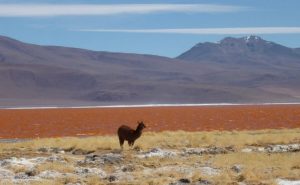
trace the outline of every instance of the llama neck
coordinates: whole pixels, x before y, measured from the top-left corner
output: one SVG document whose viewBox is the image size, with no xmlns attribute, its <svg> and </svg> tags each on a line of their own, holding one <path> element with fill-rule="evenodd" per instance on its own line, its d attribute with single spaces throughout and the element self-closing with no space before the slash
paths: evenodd
<svg viewBox="0 0 300 185">
<path fill-rule="evenodd" d="M 142 128 L 140 128 L 138 127 L 134 132 L 134 133 L 138 138 L 140 136 L 142 132 Z"/>
<path fill-rule="evenodd" d="M 136 132 L 142 132 L 142 128 L 143 129 L 140 125 L 138 125 L 135 131 Z"/>
</svg>

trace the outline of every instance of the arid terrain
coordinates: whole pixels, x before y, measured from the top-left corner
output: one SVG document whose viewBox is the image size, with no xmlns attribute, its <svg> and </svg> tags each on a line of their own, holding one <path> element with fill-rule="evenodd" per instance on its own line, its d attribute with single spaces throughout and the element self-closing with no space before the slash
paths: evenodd
<svg viewBox="0 0 300 185">
<path fill-rule="evenodd" d="M 300 105 L 224 105 L 222 106 L 189 106 L 159 107 L 70 108 L 36 109 L 1 109 L 0 114 L 1 128 L 0 133 L 2 140 L 0 144 L 0 184 L 35 184 L 46 185 L 54 184 L 83 185 L 106 184 L 185 185 L 183 184 L 204 185 L 222 184 L 239 185 L 300 185 Z M 135 128 L 137 120 L 142 120 L 146 123 L 147 127 L 141 138 L 136 141 L 134 148 L 129 148 L 125 142 L 125 149 L 121 151 L 115 134 L 119 124 L 127 124 Z"/>
<path fill-rule="evenodd" d="M 85 185 L 103 184 L 170 185 L 211 185 L 215 184 L 246 185 L 299 185 L 300 181 L 300 129 L 284 129 L 272 130 L 250 131 L 240 131 L 186 132 L 182 131 L 157 133 L 147 132 L 137 141 L 135 147 L 131 149 L 126 145 L 125 149 L 121 151 L 116 136 L 97 136 L 83 138 L 71 137 L 44 139 L 37 139 L 14 143 L 0 143 L 0 184 L 31 184 L 48 185 L 52 184 Z"/>
<path fill-rule="evenodd" d="M 115 134 L 118 127 L 123 123 L 136 128 L 136 122 L 142 120 L 146 123 L 147 127 L 146 131 L 174 131 L 179 130 L 190 131 L 233 130 L 247 130 L 268 129 L 291 128 L 300 128 L 300 105 L 227 105 L 225 106 L 185 106 L 163 107 L 143 107 L 99 108 L 66 108 L 44 109 L 24 109 L 0 110 L 0 137 L 5 139 L 10 138 L 25 138 L 48 137 L 75 136 L 108 135 Z"/>
</svg>

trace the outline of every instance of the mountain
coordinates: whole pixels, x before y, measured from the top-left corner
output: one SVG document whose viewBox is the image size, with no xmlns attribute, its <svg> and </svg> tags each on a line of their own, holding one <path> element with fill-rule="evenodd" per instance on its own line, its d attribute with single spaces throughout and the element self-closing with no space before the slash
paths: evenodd
<svg viewBox="0 0 300 185">
<path fill-rule="evenodd" d="M 239 103 L 244 102 L 291 102 L 300 100 L 300 59 L 299 49 L 291 49 L 262 39 L 254 36 L 242 38 L 226 38 L 218 43 L 208 43 L 198 44 L 177 58 L 172 58 L 150 55 L 106 52 L 55 46 L 43 46 L 25 43 L 6 37 L 0 36 L 0 104 L 4 106 L 65 105 L 63 106 L 81 105 L 122 104 L 149 103 L 206 103 L 229 102 Z"/>
<path fill-rule="evenodd" d="M 228 86 L 237 86 L 242 88 L 247 87 L 272 93 L 290 96 L 296 99 L 292 101 L 297 101 L 300 96 L 300 52 L 299 48 L 289 48 L 276 43 L 267 41 L 257 36 L 246 36 L 248 37 L 237 38 L 227 37 L 217 43 L 209 43 L 209 42 L 197 44 L 189 50 L 180 55 L 176 59 L 184 60 L 206 66 L 218 67 L 222 69 L 219 73 L 213 74 L 206 79 L 213 82 L 219 81 Z M 257 94 L 258 98 L 261 95 Z M 280 101 L 281 98 L 276 100 Z M 212 80 L 213 77 L 215 81 Z"/>
<path fill-rule="evenodd" d="M 276 66 L 297 67 L 300 65 L 299 61 L 300 57 L 299 53 L 299 49 L 295 49 L 286 47 L 275 43 L 264 40 L 257 36 L 247 36 L 249 37 L 235 38 L 229 37 L 225 38 L 218 43 L 200 43 L 196 45 L 176 58 L 180 59 L 198 62 L 201 61 L 208 61 L 217 63 L 221 63 L 242 64 L 249 65 Z"/>
</svg>

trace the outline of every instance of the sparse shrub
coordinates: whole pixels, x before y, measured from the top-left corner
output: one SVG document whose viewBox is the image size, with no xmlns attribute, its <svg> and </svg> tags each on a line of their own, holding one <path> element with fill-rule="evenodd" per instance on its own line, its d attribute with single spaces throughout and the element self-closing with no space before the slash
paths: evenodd
<svg viewBox="0 0 300 185">
<path fill-rule="evenodd" d="M 238 182 L 241 182 L 245 180 L 246 179 L 245 176 L 241 174 L 242 175 L 238 175 L 236 179 Z"/>
</svg>

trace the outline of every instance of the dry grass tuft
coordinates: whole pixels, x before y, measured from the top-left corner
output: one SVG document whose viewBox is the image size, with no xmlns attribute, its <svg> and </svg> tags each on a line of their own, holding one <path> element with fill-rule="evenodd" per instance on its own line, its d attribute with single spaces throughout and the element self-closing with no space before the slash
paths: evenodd
<svg viewBox="0 0 300 185">
<path fill-rule="evenodd" d="M 85 181 L 86 184 L 89 185 L 104 185 L 108 183 L 104 183 L 98 176 L 90 176 L 92 177 L 88 177 Z"/>
<path fill-rule="evenodd" d="M 66 165 L 66 163 L 54 162 L 46 162 L 48 163 L 39 164 L 36 168 L 37 172 L 39 173 L 43 171 L 50 170 L 56 171 L 62 173 L 73 173 L 75 170 L 74 166 L 73 166 L 69 164 Z"/>
</svg>

